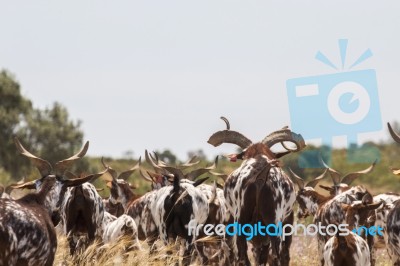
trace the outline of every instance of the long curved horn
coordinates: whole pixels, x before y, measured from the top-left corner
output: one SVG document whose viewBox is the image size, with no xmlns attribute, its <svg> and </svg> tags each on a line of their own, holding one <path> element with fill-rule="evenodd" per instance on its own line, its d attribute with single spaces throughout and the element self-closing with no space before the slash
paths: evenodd
<svg viewBox="0 0 400 266">
<path fill-rule="evenodd" d="M 226 117 L 222 116 L 219 118 L 221 119 L 225 122 L 226 126 L 226 130 L 230 130 L 230 125 L 229 121 Z"/>
<path fill-rule="evenodd" d="M 20 153 L 24 156 L 30 159 L 35 166 L 36 166 L 40 173 L 42 178 L 43 177 L 49 175 L 52 171 L 52 167 L 50 163 L 49 162 L 34 155 L 25 149 L 18 139 L 19 138 L 15 137 L 14 140 L 16 146 Z"/>
<path fill-rule="evenodd" d="M 299 151 L 306 147 L 305 141 L 301 135 L 302 134 L 297 134 L 291 131 L 288 127 L 285 127 L 280 130 L 276 131 L 275 131 L 270 134 L 262 140 L 262 143 L 266 145 L 270 148 L 276 144 L 279 143 L 285 142 L 285 141 L 294 143 L 296 145 L 296 149 L 288 149 L 287 146 L 283 146 L 288 150 L 294 152 Z"/>
<path fill-rule="evenodd" d="M 387 123 L 389 131 L 389 132 L 394 141 L 397 141 L 395 142 L 400 143 L 400 137 L 393 129 L 389 122 Z"/>
<path fill-rule="evenodd" d="M 113 180 L 117 179 L 117 172 L 104 162 L 104 157 L 102 157 L 101 160 L 101 162 L 104 168 L 108 169 L 108 172 L 111 176 Z M 111 180 L 106 180 L 109 181 L 113 181 Z"/>
<path fill-rule="evenodd" d="M 74 186 L 78 186 L 86 182 L 93 182 L 98 178 L 107 172 L 109 170 L 108 168 L 103 171 L 98 173 L 89 175 L 81 178 L 69 179 L 63 180 L 62 182 L 65 186 L 69 187 Z"/>
<path fill-rule="evenodd" d="M 249 139 L 242 134 L 236 131 L 231 131 L 230 128 L 229 122 L 225 117 L 221 117 L 221 119 L 223 119 L 227 126 L 226 130 L 219 131 L 215 133 L 211 136 L 207 142 L 215 147 L 216 147 L 224 143 L 228 143 L 235 144 L 244 149 L 251 145 L 252 143 Z"/>
<path fill-rule="evenodd" d="M 184 175 L 186 179 L 193 180 L 195 179 L 201 175 L 210 171 L 210 170 L 214 170 L 217 167 L 218 163 L 218 155 L 212 165 L 207 167 L 194 170 Z"/>
<path fill-rule="evenodd" d="M 160 171 L 161 167 L 161 166 L 154 162 L 152 158 L 150 157 L 148 152 L 146 148 L 145 153 L 145 158 L 146 162 L 152 166 L 156 172 L 159 171 Z"/>
<path fill-rule="evenodd" d="M 141 164 L 141 157 L 139 157 L 139 159 L 136 165 L 130 169 L 121 173 L 118 177 L 118 179 L 122 179 L 126 181 L 129 177 L 130 176 L 131 176 L 134 171 L 140 168 Z"/>
<path fill-rule="evenodd" d="M 299 189 L 303 189 L 305 186 L 304 180 L 295 173 L 293 172 L 291 168 L 289 168 L 289 171 L 293 177 L 293 181 L 298 185 Z"/>
<path fill-rule="evenodd" d="M 373 164 L 366 169 L 361 171 L 350 173 L 345 175 L 342 179 L 341 183 L 343 183 L 349 185 L 357 178 L 362 175 L 367 174 L 373 171 L 374 168 L 377 162 L 377 160 L 375 160 Z"/>
<path fill-rule="evenodd" d="M 65 170 L 71 166 L 75 161 L 83 157 L 86 153 L 88 149 L 89 145 L 89 141 L 87 141 L 80 151 L 74 155 L 66 159 L 60 161 L 55 164 L 55 169 L 62 174 L 64 174 Z"/>
<path fill-rule="evenodd" d="M 154 182 L 154 181 L 151 177 L 147 176 L 140 170 L 139 169 L 140 176 L 145 179 L 145 180 L 150 182 Z"/>
<path fill-rule="evenodd" d="M 196 155 L 191 158 L 185 163 L 179 166 L 182 168 L 186 168 L 196 165 L 200 163 L 200 160 L 197 160 L 196 162 L 197 157 Z"/>
<path fill-rule="evenodd" d="M 335 186 L 340 184 L 341 182 L 341 173 L 331 168 L 326 164 L 321 155 L 320 153 L 318 157 L 320 163 L 324 166 L 324 168 L 328 169 L 330 175 L 333 182 Z"/>
<path fill-rule="evenodd" d="M 215 176 L 220 178 L 225 181 L 228 176 L 227 174 L 214 172 L 215 171 L 210 171 L 210 175 L 211 174 Z"/>
<path fill-rule="evenodd" d="M 325 169 L 325 170 L 321 175 L 317 177 L 313 180 L 310 181 L 304 186 L 309 187 L 310 187 L 314 188 L 320 180 L 324 178 L 328 171 L 328 169 Z"/>
</svg>

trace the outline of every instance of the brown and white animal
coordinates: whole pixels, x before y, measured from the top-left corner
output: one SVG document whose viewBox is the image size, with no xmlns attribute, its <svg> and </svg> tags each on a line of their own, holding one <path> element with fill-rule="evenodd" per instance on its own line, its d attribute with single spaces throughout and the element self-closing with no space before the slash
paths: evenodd
<svg viewBox="0 0 400 266">
<path fill-rule="evenodd" d="M 293 183 L 279 165 L 277 159 L 293 151 L 299 151 L 305 147 L 304 139 L 299 135 L 292 132 L 287 128 L 272 133 L 261 142 L 253 144 L 248 138 L 238 132 L 230 130 L 229 123 L 226 118 L 221 118 L 227 123 L 227 129 L 213 134 L 207 142 L 214 146 L 218 146 L 223 143 L 230 143 L 238 145 L 244 150 L 239 154 L 230 156 L 231 160 L 244 159 L 240 167 L 228 176 L 225 183 L 224 192 L 227 208 L 233 221 L 242 224 L 255 224 L 259 222 L 263 224 L 277 224 L 281 221 L 283 225 L 293 223 L 293 207 L 296 197 Z M 284 242 L 280 236 L 269 237 L 255 236 L 252 240 L 254 257 L 256 265 L 264 265 L 270 260 L 273 265 L 289 265 L 290 256 L 289 251 L 291 243 L 291 237 L 286 238 Z M 232 241 L 233 250 L 238 264 L 251 265 L 247 254 L 247 244 L 245 236 L 235 236 Z M 282 153 L 275 153 L 271 151 L 271 147 L 280 142 L 289 151 Z M 297 146 L 294 150 L 287 148 L 284 142 L 292 142 Z M 272 257 L 268 257 L 271 250 Z"/>
<path fill-rule="evenodd" d="M 108 172 L 111 176 L 111 179 L 108 179 L 107 186 L 110 190 L 110 194 L 109 198 L 103 201 L 105 206 L 105 210 L 111 214 L 118 217 L 124 214 L 127 204 L 137 198 L 139 197 L 131 191 L 137 188 L 128 182 L 127 180 L 140 166 L 141 157 L 138 162 L 135 166 L 128 170 L 122 172 L 118 175 L 116 171 L 110 167 L 106 165 L 102 157 L 102 163 L 105 168 L 109 168 Z"/>
<path fill-rule="evenodd" d="M 212 172 L 218 165 L 218 155 L 213 164 L 209 166 L 188 171 L 186 169 L 196 165 L 200 162 L 194 157 L 187 162 L 176 166 L 172 166 L 160 161 L 156 153 L 153 156 L 146 151 L 145 155 L 147 163 L 153 166 L 155 173 L 147 171 L 147 175 L 141 172 L 142 177 L 149 181 L 151 180 L 153 189 L 172 185 L 173 181 L 171 178 L 174 174 L 179 176 L 181 184 L 186 183 L 194 185 L 196 183 L 195 179 L 199 176 L 208 172 L 219 177 L 223 175 L 223 174 Z M 226 207 L 223 189 L 219 188 L 214 183 L 214 186 L 204 183 L 196 186 L 204 195 L 207 199 L 209 206 L 209 211 L 206 223 L 212 225 L 225 224 L 228 222 L 229 216 Z M 197 250 L 202 264 L 220 264 L 224 261 L 226 261 L 229 254 L 229 248 L 226 243 L 224 237 L 220 237 L 215 234 L 212 239 L 208 238 L 204 239 L 205 235 L 199 234 L 196 248 Z"/>
<path fill-rule="evenodd" d="M 332 198 L 332 196 L 328 197 L 323 195 L 319 193 L 314 189 L 318 182 L 324 178 L 328 170 L 327 169 L 319 176 L 309 182 L 305 183 L 303 179 L 295 173 L 289 168 L 289 172 L 290 172 L 293 180 L 297 185 L 299 189 L 296 196 L 296 200 L 299 206 L 298 208 L 297 217 L 301 219 L 305 218 L 311 215 L 313 217 L 315 216 L 319 208 L 326 202 Z"/>
<path fill-rule="evenodd" d="M 333 216 L 331 224 L 338 225 L 347 223 L 349 231 L 361 223 L 358 221 L 366 221 L 371 212 L 382 204 L 382 202 L 375 204 L 369 204 L 367 200 L 369 195 L 364 196 L 364 202 L 357 201 L 351 196 L 352 192 L 347 190 L 342 194 L 352 202 L 350 206 L 340 202 L 344 197 L 337 197 L 336 201 L 330 196 L 326 197 L 314 190 L 316 183 L 323 178 L 327 170 L 321 175 L 305 185 L 303 179 L 290 170 L 295 182 L 299 187 L 297 198 L 299 205 L 298 215 L 300 219 L 310 215 L 315 216 L 318 212 L 326 203 L 330 202 L 329 206 L 332 211 L 328 213 Z M 339 230 L 335 236 L 326 235 L 327 243 L 318 242 L 323 246 L 323 250 L 320 246 L 321 257 L 321 265 L 371 265 L 371 258 L 370 249 L 367 242 L 360 236 L 350 231 L 348 235 L 341 235 Z"/>
<path fill-rule="evenodd" d="M 0 261 L 1 265 L 52 265 L 57 245 L 56 233 L 54 227 L 55 219 L 59 206 L 56 204 L 61 200 L 63 196 L 60 192 L 68 187 L 77 186 L 95 177 L 95 175 L 90 175 L 80 179 L 66 180 L 60 176 L 52 174 L 52 167 L 50 163 L 32 154 L 25 149 L 16 137 L 15 140 L 16 145 L 21 154 L 29 158 L 38 169 L 41 175 L 41 178 L 12 187 L 20 189 L 25 188 L 38 190 L 37 192 L 29 194 L 17 200 L 6 198 L 0 199 Z M 62 172 L 76 159 L 75 155 L 56 164 L 55 169 Z"/>
<path fill-rule="evenodd" d="M 193 185 L 186 182 L 182 183 L 177 175 L 174 175 L 174 180 L 173 185 L 163 187 L 155 191 L 156 193 L 153 201 L 151 202 L 150 207 L 151 213 L 160 237 L 164 244 L 173 243 L 178 239 L 179 239 L 184 243 L 183 264 L 187 266 L 190 262 L 190 256 L 195 247 L 195 242 L 196 238 L 195 229 L 189 233 L 189 223 L 195 227 L 200 224 L 205 224 L 209 211 L 208 201 L 204 194 L 199 189 L 195 188 L 207 179 L 206 178 L 196 181 Z"/>
<path fill-rule="evenodd" d="M 327 226 L 331 224 L 341 224 L 345 223 L 346 217 L 346 212 L 344 208 L 343 209 L 343 204 L 352 204 L 352 202 L 364 199 L 371 199 L 367 202 L 372 204 L 372 197 L 370 193 L 365 190 L 364 194 L 360 193 L 357 187 L 345 191 L 329 200 L 325 202 L 319 207 L 315 216 L 314 217 L 314 224 L 319 224 L 320 222 L 322 226 Z M 319 257 L 321 261 L 321 265 L 324 265 L 323 249 L 330 236 L 325 235 L 325 236 L 318 234 L 317 237 L 318 241 L 318 245 Z M 374 224 L 367 219 L 371 213 L 366 216 L 362 216 L 356 215 L 357 220 L 354 223 L 355 226 L 369 226 Z M 370 250 L 373 250 L 371 242 L 373 239 L 369 237 L 369 241 Z M 375 260 L 374 259 L 374 254 L 371 254 L 371 261 Z M 354 195 L 362 198 L 355 198 Z"/>
<path fill-rule="evenodd" d="M 367 266 L 371 265 L 371 254 L 369 246 L 366 240 L 360 236 L 359 236 L 357 232 L 350 231 L 356 228 L 357 230 L 357 218 L 366 219 L 370 213 L 370 212 L 379 207 L 383 204 L 383 201 L 378 203 L 367 203 L 366 196 L 363 201 L 355 201 L 350 205 L 343 204 L 343 208 L 345 211 L 345 220 L 349 230 L 347 235 L 342 235 L 340 230 L 326 242 L 323 252 L 324 261 L 326 266 L 346 265 L 363 266 Z"/>
<path fill-rule="evenodd" d="M 389 255 L 394 265 L 400 265 L 400 200 L 396 200 L 392 196 L 392 198 L 387 199 L 386 206 L 388 207 L 381 212 L 382 216 L 381 222 L 384 224 L 384 215 L 387 214 L 386 223 L 385 238 Z M 400 143 L 400 135 L 394 131 L 389 122 L 388 125 L 389 132 L 392 137 L 395 141 L 395 142 Z M 399 175 L 400 173 L 399 169 L 393 169 L 393 174 Z M 391 204 L 389 200 L 395 200 Z M 397 195 L 393 196 L 396 197 Z"/>
<path fill-rule="evenodd" d="M 68 175 L 66 170 L 72 163 L 85 155 L 89 146 L 89 141 L 84 146 L 78 153 L 71 157 L 55 164 L 55 170 L 58 180 L 57 184 L 47 197 L 46 204 L 50 205 L 52 209 L 56 209 L 54 220 L 60 223 L 61 230 L 67 237 L 69 244 L 71 254 L 74 254 L 82 235 L 87 238 L 86 244 L 93 242 L 96 236 L 101 238 L 102 234 L 101 223 L 103 219 L 104 211 L 102 200 L 94 186 L 87 182 L 83 182 L 75 186 L 65 186 L 61 181 Z M 43 176 L 52 172 L 52 166 L 48 162 L 33 155 L 24 149 L 21 144 L 20 149 L 23 155 L 27 155 L 39 169 Z M 88 181 L 93 181 L 105 173 L 106 171 L 93 175 Z M 30 157 L 27 153 L 31 155 Z"/>
<path fill-rule="evenodd" d="M 349 173 L 343 175 L 338 171 L 330 167 L 323 161 L 322 157 L 318 158 L 324 167 L 324 168 L 328 169 L 329 173 L 334 184 L 333 186 L 326 186 L 320 185 L 320 187 L 328 191 L 332 197 L 340 194 L 352 188 L 360 188 L 358 189 L 353 189 L 355 198 L 357 193 L 361 195 L 365 193 L 365 188 L 361 186 L 357 186 L 353 187 L 350 186 L 352 182 L 360 176 L 368 174 L 372 172 L 378 160 L 376 160 L 367 168 L 363 170 L 358 171 Z"/>
<path fill-rule="evenodd" d="M 378 161 L 373 162 L 369 167 L 363 170 L 349 173 L 345 175 L 343 175 L 338 171 L 329 167 L 320 156 L 320 161 L 324 167 L 328 170 L 334 184 L 333 186 L 324 186 L 320 185 L 320 187 L 328 191 L 329 191 L 331 198 L 319 207 L 317 214 L 314 217 L 314 223 L 318 224 L 320 221 L 323 226 L 327 226 L 329 224 L 339 224 L 343 222 L 345 218 L 344 211 L 341 207 L 341 203 L 351 204 L 352 200 L 362 200 L 364 196 L 368 195 L 368 198 L 372 200 L 372 196 L 365 187 L 359 185 L 352 187 L 350 185 L 355 179 L 362 175 L 368 174 L 372 172 L 377 162 Z M 321 264 L 323 264 L 323 248 L 329 237 L 327 236 L 317 235 L 319 255 L 321 260 Z M 375 264 L 374 236 L 367 236 L 367 240 L 371 253 L 371 265 Z M 362 225 L 373 225 L 375 221 L 375 216 L 373 215 L 357 222 Z"/>
<path fill-rule="evenodd" d="M 114 243 L 118 242 L 123 237 L 127 238 L 131 242 L 130 246 L 126 248 L 126 250 L 141 249 L 141 246 L 138 239 L 138 231 L 137 226 L 133 218 L 125 214 L 118 217 L 114 216 L 107 212 L 104 213 L 103 228 L 103 234 L 102 239 L 104 244 Z"/>
</svg>

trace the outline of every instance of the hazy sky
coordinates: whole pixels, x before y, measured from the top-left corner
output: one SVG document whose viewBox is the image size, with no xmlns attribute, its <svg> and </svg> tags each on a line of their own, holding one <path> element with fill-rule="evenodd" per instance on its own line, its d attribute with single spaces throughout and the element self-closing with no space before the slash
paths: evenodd
<svg viewBox="0 0 400 266">
<path fill-rule="evenodd" d="M 366 49 L 371 49 L 373 56 L 353 70 L 376 69 L 382 122 L 400 120 L 399 91 L 398 80 L 400 76 L 400 2 L 396 1 L 169 1 L 81 1 L 3 1 L 0 6 L 0 68 L 5 68 L 12 72 L 21 84 L 23 93 L 32 100 L 36 107 L 45 108 L 57 100 L 66 106 L 73 119 L 82 119 L 86 139 L 91 140 L 90 155 L 122 156 L 125 151 L 132 150 L 135 156 L 142 154 L 146 148 L 151 150 L 169 148 L 184 160 L 188 150 L 203 149 L 207 155 L 232 152 L 237 148 L 230 144 L 215 148 L 205 142 L 212 133 L 225 127 L 219 118 L 222 114 L 230 119 L 232 128 L 241 132 L 254 141 L 260 140 L 268 133 L 290 123 L 286 84 L 290 78 L 337 73 L 341 71 L 330 68 L 315 59 L 316 51 L 322 51 L 334 64 L 341 65 L 337 39 L 348 39 L 347 60 L 352 63 Z M 380 131 L 366 134 L 360 139 L 387 139 L 386 126 Z"/>
</svg>

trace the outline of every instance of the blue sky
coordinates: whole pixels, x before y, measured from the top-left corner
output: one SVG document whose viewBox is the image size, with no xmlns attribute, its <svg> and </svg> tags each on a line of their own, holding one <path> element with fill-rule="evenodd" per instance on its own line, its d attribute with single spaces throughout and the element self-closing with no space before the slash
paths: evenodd
<svg viewBox="0 0 400 266">
<path fill-rule="evenodd" d="M 337 39 L 348 39 L 347 60 L 352 62 L 369 47 L 374 55 L 354 69 L 376 69 L 382 123 L 400 119 L 398 114 L 400 46 L 399 29 L 400 21 L 398 1 L 144 1 L 33 1 L 8 1 L 2 3 L 0 10 L 0 68 L 5 68 L 12 72 L 21 84 L 24 95 L 32 99 L 36 107 L 45 108 L 57 100 L 66 106 L 73 118 L 82 120 L 86 139 L 91 140 L 90 155 L 122 156 L 126 150 L 133 150 L 135 156 L 143 154 L 145 149 L 153 150 L 169 148 L 184 160 L 188 150 L 203 149 L 208 156 L 235 151 L 236 147 L 225 145 L 216 149 L 205 142 L 212 133 L 224 127 L 219 118 L 222 114 L 230 119 L 232 128 L 241 132 L 254 141 L 260 140 L 268 133 L 291 123 L 285 82 L 291 78 L 338 73 L 315 59 L 316 52 L 321 51 L 336 64 L 341 65 Z M 361 135 L 359 141 L 387 139 L 387 129 L 383 126 L 382 130 Z"/>
</svg>

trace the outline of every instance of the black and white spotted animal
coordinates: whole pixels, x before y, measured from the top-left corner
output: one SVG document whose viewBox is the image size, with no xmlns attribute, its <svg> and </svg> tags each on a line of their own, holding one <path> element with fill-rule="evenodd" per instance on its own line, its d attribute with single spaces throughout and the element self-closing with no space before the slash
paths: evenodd
<svg viewBox="0 0 400 266">
<path fill-rule="evenodd" d="M 179 238 L 185 245 L 183 256 L 183 264 L 188 265 L 190 262 L 190 253 L 194 250 L 196 235 L 195 230 L 188 232 L 189 224 L 190 223 L 195 227 L 200 224 L 205 224 L 209 211 L 209 206 L 206 196 L 195 186 L 200 185 L 199 180 L 196 184 L 180 183 L 179 177 L 175 176 L 174 179 L 173 185 L 163 187 L 155 191 L 156 192 L 154 200 L 151 202 L 150 207 L 151 213 L 160 237 L 164 244 L 173 243 Z M 206 181 L 206 178 L 201 180 L 202 181 Z"/>
<path fill-rule="evenodd" d="M 382 198 L 386 203 L 382 209 L 378 209 L 376 215 L 376 222 L 382 224 L 385 230 L 384 231 L 385 242 L 386 242 L 388 253 L 394 265 L 400 265 L 400 200 L 396 198 L 399 196 L 393 193 L 389 194 L 378 195 L 377 198 Z M 400 135 L 394 131 L 390 124 L 388 123 L 389 132 L 395 142 L 400 143 Z M 400 175 L 399 169 L 393 169 L 393 174 Z"/>
<path fill-rule="evenodd" d="M 13 186 L 13 188 L 21 189 L 25 188 L 38 190 L 37 192 L 29 194 L 17 200 L 6 198 L 0 199 L 0 263 L 3 265 L 52 265 L 57 245 L 56 235 L 54 225 L 58 221 L 56 219 L 59 206 L 56 203 L 62 199 L 62 195 L 59 193 L 61 189 L 80 185 L 95 177 L 94 175 L 87 176 L 79 179 L 65 180 L 62 177 L 52 174 L 52 167 L 50 163 L 28 152 L 16 138 L 15 141 L 16 145 L 21 154 L 29 158 L 38 169 L 42 178 Z M 79 156 L 75 155 L 68 159 L 61 161 L 56 164 L 56 170 L 63 170 L 75 160 L 84 155 L 82 152 Z"/>
<path fill-rule="evenodd" d="M 127 250 L 136 249 L 142 249 L 138 239 L 138 229 L 136 224 L 133 218 L 128 215 L 124 214 L 118 217 L 114 216 L 107 212 L 104 213 L 104 218 L 102 226 L 103 226 L 103 235 L 102 237 L 103 243 L 107 244 L 111 243 L 115 243 L 119 240 L 124 237 L 130 240 L 131 243 Z"/>
<path fill-rule="evenodd" d="M 303 138 L 299 135 L 292 132 L 287 128 L 275 132 L 267 136 L 262 142 L 254 144 L 247 138 L 238 132 L 230 130 L 229 123 L 226 118 L 221 118 L 227 123 L 227 129 L 213 134 L 207 142 L 214 146 L 218 146 L 223 143 L 231 143 L 236 144 L 243 149 L 242 153 L 230 156 L 231 160 L 243 159 L 241 166 L 228 176 L 225 183 L 224 192 L 227 208 L 233 221 L 242 224 L 256 224 L 260 222 L 264 224 L 277 224 L 281 221 L 283 225 L 293 223 L 293 207 L 296 197 L 293 183 L 280 167 L 277 159 L 293 151 L 300 151 L 305 145 Z M 264 265 L 269 261 L 274 265 L 289 265 L 290 256 L 289 251 L 291 243 L 291 237 L 286 238 L 284 242 L 280 236 L 269 237 L 255 236 L 251 241 L 253 245 L 253 253 L 256 265 Z M 237 259 L 234 263 L 251 265 L 247 254 L 247 244 L 245 235 L 238 236 L 234 235 L 232 242 L 233 251 Z M 273 153 L 270 148 L 278 143 L 282 143 L 288 151 L 283 153 Z M 287 148 L 284 142 L 292 142 L 297 146 L 294 150 Z"/>
<path fill-rule="evenodd" d="M 323 249 L 324 265 L 334 266 L 335 265 L 342 265 L 369 266 L 373 264 L 370 247 L 367 241 L 357 233 L 350 231 L 348 235 L 341 235 L 339 229 L 336 234 L 327 241 Z M 345 213 L 345 222 L 348 226 L 348 230 L 358 229 L 360 224 L 360 220 L 364 220 L 376 209 L 385 203 L 382 201 L 378 203 L 370 203 L 367 196 L 361 201 L 354 201 L 350 204 L 343 204 L 342 207 Z M 375 233 L 379 233 L 378 229 Z"/>
<path fill-rule="evenodd" d="M 101 239 L 103 235 L 103 229 L 102 225 L 104 216 L 104 209 L 103 200 L 96 190 L 95 186 L 87 182 L 79 186 L 67 189 L 63 200 L 60 206 L 60 224 L 63 232 L 67 237 L 69 244 L 71 254 L 74 254 L 78 247 L 84 249 L 95 240 L 95 238 Z M 82 241 L 83 245 L 79 245 L 77 244 Z"/>
</svg>

